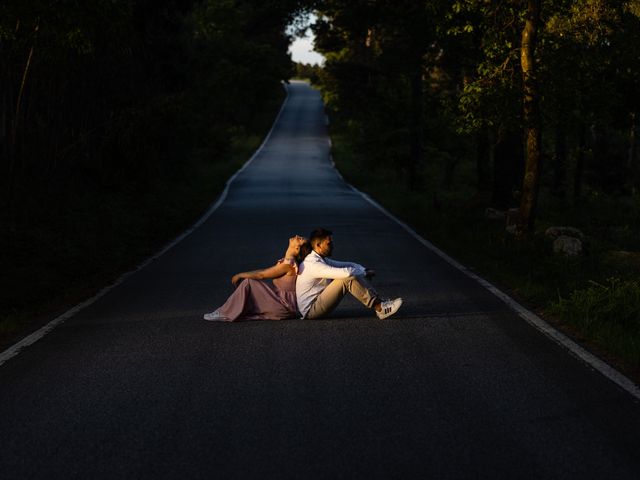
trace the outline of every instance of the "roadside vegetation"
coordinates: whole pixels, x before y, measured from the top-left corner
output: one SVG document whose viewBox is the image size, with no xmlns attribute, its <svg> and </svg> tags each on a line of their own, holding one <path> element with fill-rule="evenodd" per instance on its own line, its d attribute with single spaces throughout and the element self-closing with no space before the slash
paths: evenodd
<svg viewBox="0 0 640 480">
<path fill-rule="evenodd" d="M 425 189 L 407 190 L 405 178 L 392 168 L 378 167 L 370 170 L 365 157 L 354 153 L 347 127 L 337 122 L 332 122 L 333 156 L 337 167 L 348 181 L 371 196 L 437 246 L 510 294 L 600 355 L 615 363 L 636 379 L 640 378 L 640 286 L 639 282 L 640 262 L 619 251 L 637 249 L 638 229 L 630 231 L 624 218 L 612 219 L 611 211 L 627 211 L 631 214 L 640 215 L 640 208 L 630 211 L 633 202 L 623 199 L 609 199 L 605 201 L 597 197 L 588 202 L 579 210 L 563 210 L 553 196 L 543 191 L 540 203 L 549 207 L 549 214 L 539 217 L 538 224 L 539 232 L 528 242 L 518 241 L 505 229 L 505 219 L 487 219 L 484 212 L 489 198 L 476 193 L 471 182 L 466 189 L 448 186 L 445 181 L 449 164 L 434 159 L 424 180 Z M 588 251 L 579 257 L 567 257 L 553 252 L 552 241 L 542 233 L 547 227 L 568 222 L 587 234 Z M 455 175 L 459 183 L 465 175 L 462 165 Z"/>
<path fill-rule="evenodd" d="M 638 379 L 640 375 L 640 165 L 637 149 L 640 62 L 632 47 L 640 38 L 640 2 L 595 0 L 506 2 L 462 1 L 347 2 L 326 0 L 318 6 L 318 20 L 313 26 L 316 48 L 327 58 L 323 67 L 298 66 L 299 75 L 312 79 L 322 91 L 331 121 L 334 160 L 347 179 L 398 215 L 448 253 L 471 267 Z"/>
<path fill-rule="evenodd" d="M 280 81 L 293 73 L 287 50 L 289 38 L 284 32 L 297 7 L 297 2 L 185 1 L 114 0 L 89 2 L 43 0 L 34 2 L 7 0 L 0 4 L 0 312 L 0 343 L 85 299 L 153 253 L 195 221 L 220 192 L 229 176 L 252 154 L 268 130 L 285 95 Z"/>
</svg>

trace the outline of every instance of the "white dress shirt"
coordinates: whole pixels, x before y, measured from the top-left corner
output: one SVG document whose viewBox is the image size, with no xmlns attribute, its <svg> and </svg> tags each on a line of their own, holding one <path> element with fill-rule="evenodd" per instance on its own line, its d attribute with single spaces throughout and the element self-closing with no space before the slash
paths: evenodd
<svg viewBox="0 0 640 480">
<path fill-rule="evenodd" d="M 352 276 L 361 276 L 365 275 L 366 271 L 365 267 L 357 263 L 336 261 L 328 258 L 324 258 L 314 251 L 312 251 L 299 266 L 296 282 L 296 293 L 298 309 L 304 318 L 310 309 L 313 303 L 317 297 L 333 279 L 346 278 Z"/>
</svg>

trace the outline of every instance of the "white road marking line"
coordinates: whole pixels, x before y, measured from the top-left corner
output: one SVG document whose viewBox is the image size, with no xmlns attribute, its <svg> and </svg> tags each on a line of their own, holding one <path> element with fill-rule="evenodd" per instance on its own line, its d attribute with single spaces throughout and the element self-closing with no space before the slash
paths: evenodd
<svg viewBox="0 0 640 480">
<path fill-rule="evenodd" d="M 417 240 L 448 263 L 479 283 L 506 304 L 528 323 L 576 356 L 593 369 L 597 371 L 640 401 L 640 388 L 631 380 L 553 327 L 534 313 L 527 309 L 512 298 L 485 279 L 479 276 L 455 260 L 430 242 L 425 239 L 414 230 L 391 213 L 366 194 L 347 183 L 351 188 L 377 209 L 404 229 Z"/>
<path fill-rule="evenodd" d="M 130 276 L 136 273 L 164 254 L 183 240 L 199 227 L 217 210 L 227 197 L 230 186 L 239 174 L 259 155 L 270 138 L 275 127 L 290 97 L 288 90 L 285 84 L 287 94 L 275 119 L 270 130 L 261 144 L 251 157 L 244 164 L 226 183 L 225 188 L 216 201 L 199 220 L 180 235 L 166 245 L 157 253 L 132 270 L 123 274 L 112 284 L 99 291 L 96 295 L 68 310 L 42 327 L 0 353 L 0 366 L 19 354 L 21 350 L 35 343 L 65 321 L 92 304 L 125 281 Z"/>
</svg>

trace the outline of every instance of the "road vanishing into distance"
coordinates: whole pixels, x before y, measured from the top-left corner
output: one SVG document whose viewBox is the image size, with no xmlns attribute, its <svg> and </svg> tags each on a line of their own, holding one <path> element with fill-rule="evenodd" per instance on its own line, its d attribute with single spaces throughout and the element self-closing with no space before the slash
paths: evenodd
<svg viewBox="0 0 640 480">
<path fill-rule="evenodd" d="M 636 398 L 528 323 L 490 291 L 438 255 L 342 180 L 332 165 L 321 96 L 303 82 L 291 82 L 287 99 L 267 142 L 231 183 L 226 197 L 190 235 L 0 366 L 0 479 L 301 478 L 540 479 L 640 479 L 640 404 Z M 334 258 L 357 261 L 378 271 L 374 283 L 382 294 L 406 299 L 398 315 L 382 322 L 350 298 L 328 319 L 224 323 L 203 321 L 201 315 L 222 304 L 231 291 L 231 274 L 270 265 L 284 253 L 289 235 L 306 234 L 319 225 L 334 230 Z"/>
</svg>

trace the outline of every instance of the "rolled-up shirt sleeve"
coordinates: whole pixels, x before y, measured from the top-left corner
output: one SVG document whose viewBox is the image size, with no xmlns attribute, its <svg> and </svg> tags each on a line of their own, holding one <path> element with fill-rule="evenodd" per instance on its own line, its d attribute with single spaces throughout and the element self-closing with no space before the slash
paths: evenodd
<svg viewBox="0 0 640 480">
<path fill-rule="evenodd" d="M 311 262 L 305 263 L 305 274 L 311 277 L 316 278 L 338 279 L 352 276 L 365 275 L 365 269 L 360 265 L 348 262 L 338 262 L 326 259 L 322 262 Z"/>
<path fill-rule="evenodd" d="M 349 262 L 339 261 L 331 259 L 325 258 L 324 261 L 327 264 L 333 267 L 340 268 L 351 268 L 358 272 L 354 275 L 364 275 L 366 272 L 366 268 L 358 263 L 353 262 Z"/>
</svg>

